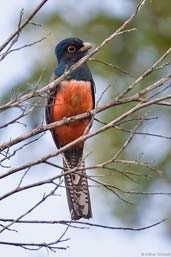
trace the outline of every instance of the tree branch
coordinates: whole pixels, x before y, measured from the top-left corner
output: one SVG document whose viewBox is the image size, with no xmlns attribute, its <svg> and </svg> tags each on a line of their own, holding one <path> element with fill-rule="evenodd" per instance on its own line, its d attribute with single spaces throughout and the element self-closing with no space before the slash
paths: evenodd
<svg viewBox="0 0 171 257">
<path fill-rule="evenodd" d="M 40 3 L 34 10 L 22 25 L 20 23 L 20 26 L 18 26 L 17 30 L 9 36 L 9 37 L 0 47 L 0 52 L 14 39 L 17 35 L 21 33 L 21 32 L 28 24 L 32 19 L 38 12 L 48 0 L 42 0 Z"/>
</svg>

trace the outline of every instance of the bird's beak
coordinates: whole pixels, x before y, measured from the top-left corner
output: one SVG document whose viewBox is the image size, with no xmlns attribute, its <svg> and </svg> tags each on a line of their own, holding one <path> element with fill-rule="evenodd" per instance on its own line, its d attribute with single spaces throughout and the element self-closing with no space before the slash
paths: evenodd
<svg viewBox="0 0 171 257">
<path fill-rule="evenodd" d="M 92 48 L 92 44 L 91 44 L 88 42 L 84 42 L 83 45 L 84 46 L 80 48 L 80 51 L 83 52 L 87 51 L 87 50 Z"/>
</svg>

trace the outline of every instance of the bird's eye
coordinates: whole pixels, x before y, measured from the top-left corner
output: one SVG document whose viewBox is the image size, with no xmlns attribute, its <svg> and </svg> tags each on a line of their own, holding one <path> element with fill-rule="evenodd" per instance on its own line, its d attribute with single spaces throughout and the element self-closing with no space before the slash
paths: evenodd
<svg viewBox="0 0 171 257">
<path fill-rule="evenodd" d="M 72 53 L 76 52 L 76 47 L 72 45 L 67 48 L 68 53 Z"/>
</svg>

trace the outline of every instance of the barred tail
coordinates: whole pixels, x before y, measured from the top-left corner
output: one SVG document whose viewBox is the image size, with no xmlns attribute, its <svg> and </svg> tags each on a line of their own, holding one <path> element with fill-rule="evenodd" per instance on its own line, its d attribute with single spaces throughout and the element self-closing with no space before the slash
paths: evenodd
<svg viewBox="0 0 171 257">
<path fill-rule="evenodd" d="M 84 218 L 88 219 L 93 216 L 92 215 L 90 199 L 88 187 L 88 182 L 86 176 L 77 174 L 75 170 L 73 172 L 64 176 L 67 196 L 69 208 L 70 209 L 71 217 L 73 220 L 77 220 L 83 217 Z M 64 152 L 64 157 L 63 161 L 64 165 L 64 171 L 67 172 L 71 169 L 77 167 L 80 169 L 77 173 L 82 173 L 86 175 L 85 168 L 85 163 L 83 159 L 82 161 L 82 149 L 76 150 L 72 149 Z"/>
</svg>

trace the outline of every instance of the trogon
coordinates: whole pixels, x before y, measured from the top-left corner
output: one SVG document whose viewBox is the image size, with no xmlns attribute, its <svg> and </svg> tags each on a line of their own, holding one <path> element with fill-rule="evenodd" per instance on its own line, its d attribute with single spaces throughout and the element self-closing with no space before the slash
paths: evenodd
<svg viewBox="0 0 171 257">
<path fill-rule="evenodd" d="M 91 111 L 95 106 L 95 97 L 94 82 L 87 63 L 85 62 L 73 71 L 53 89 L 49 91 L 46 107 L 46 118 L 47 124 L 64 119 L 68 117 Z M 77 220 L 81 218 L 88 218 L 92 217 L 92 213 L 87 178 L 85 170 L 85 164 L 83 156 L 84 144 L 84 140 L 79 143 L 75 144 L 71 147 L 63 152 L 64 176 L 68 203 L 72 219 Z M 67 38 L 58 43 L 55 49 L 55 53 L 57 58 L 58 64 L 51 77 L 50 81 L 53 81 L 63 74 L 67 70 L 80 59 L 87 54 L 88 50 L 93 46 L 90 43 L 84 42 L 78 38 Z M 62 125 L 51 130 L 52 135 L 57 148 L 60 148 L 64 146 L 83 135 L 88 133 L 91 126 L 92 121 L 91 117 L 86 119 L 75 121 L 72 123 Z"/>
</svg>

